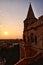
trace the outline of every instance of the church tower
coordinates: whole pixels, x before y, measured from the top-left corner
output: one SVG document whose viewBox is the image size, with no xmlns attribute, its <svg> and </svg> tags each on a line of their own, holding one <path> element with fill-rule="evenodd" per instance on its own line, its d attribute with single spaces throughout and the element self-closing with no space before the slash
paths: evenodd
<svg viewBox="0 0 43 65">
<path fill-rule="evenodd" d="M 30 40 L 26 38 L 28 38 L 27 35 L 27 31 L 29 27 L 30 26 L 32 26 L 30 25 L 37 21 L 37 19 L 34 14 L 31 4 L 31 2 L 29 8 L 26 19 L 24 21 L 24 26 L 23 37 L 24 41 Z"/>
<path fill-rule="evenodd" d="M 30 38 L 30 34 L 28 30 L 29 28 L 30 30 L 30 27 L 33 23 L 37 21 L 36 17 L 35 17 L 31 4 L 31 2 L 29 8 L 26 19 L 24 21 L 24 29 L 23 34 L 23 38 L 25 45 L 25 53 L 27 58 L 29 56 L 30 58 L 31 52 L 31 43 L 30 40 L 31 42 Z"/>
</svg>

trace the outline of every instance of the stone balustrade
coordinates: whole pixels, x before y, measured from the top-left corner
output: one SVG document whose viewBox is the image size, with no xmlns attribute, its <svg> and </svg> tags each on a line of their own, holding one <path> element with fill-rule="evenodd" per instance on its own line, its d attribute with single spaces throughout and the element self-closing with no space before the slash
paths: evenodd
<svg viewBox="0 0 43 65">
<path fill-rule="evenodd" d="M 36 61 L 41 58 L 41 54 L 38 50 L 37 53 L 33 56 L 24 58 L 20 60 L 15 64 L 13 65 L 27 65 L 33 63 L 35 61 Z"/>
</svg>

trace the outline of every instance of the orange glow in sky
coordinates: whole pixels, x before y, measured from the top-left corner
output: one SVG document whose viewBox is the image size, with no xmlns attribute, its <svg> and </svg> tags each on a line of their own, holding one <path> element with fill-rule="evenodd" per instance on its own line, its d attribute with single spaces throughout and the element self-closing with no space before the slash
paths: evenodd
<svg viewBox="0 0 43 65">
<path fill-rule="evenodd" d="M 8 34 L 7 30 L 6 32 L 5 30 L 4 35 L 7 36 Z"/>
<path fill-rule="evenodd" d="M 24 21 L 27 15 L 28 10 L 30 2 L 31 2 L 34 13 L 37 18 L 41 15 L 43 14 L 43 0 L 0 0 L 0 39 L 13 39 L 20 38 L 18 39 L 23 38 L 23 34 L 24 24 L 23 20 Z"/>
<path fill-rule="evenodd" d="M 13 39 L 20 38 L 18 39 L 22 38 L 22 34 L 21 36 L 22 32 L 20 31 L 19 31 L 18 27 L 17 29 L 15 28 L 16 29 L 10 28 L 6 27 L 8 28 L 4 27 L 1 27 L 0 32 L 0 39 Z"/>
</svg>

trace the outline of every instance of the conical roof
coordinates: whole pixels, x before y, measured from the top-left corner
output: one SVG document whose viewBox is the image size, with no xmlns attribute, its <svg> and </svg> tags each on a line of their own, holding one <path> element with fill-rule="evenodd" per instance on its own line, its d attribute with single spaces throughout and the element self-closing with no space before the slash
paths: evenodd
<svg viewBox="0 0 43 65">
<path fill-rule="evenodd" d="M 30 2 L 29 11 L 28 9 L 27 19 L 31 18 L 35 18 L 35 17 L 32 7 Z"/>
</svg>

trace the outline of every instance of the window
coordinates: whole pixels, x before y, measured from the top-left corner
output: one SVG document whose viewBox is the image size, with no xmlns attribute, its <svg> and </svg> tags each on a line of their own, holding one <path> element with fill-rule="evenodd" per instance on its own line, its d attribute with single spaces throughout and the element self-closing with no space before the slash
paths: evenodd
<svg viewBox="0 0 43 65">
<path fill-rule="evenodd" d="M 35 42 L 37 45 L 37 36 L 35 36 Z"/>
<path fill-rule="evenodd" d="M 35 34 L 31 33 L 31 41 L 33 44 L 34 40 L 34 35 Z"/>
<path fill-rule="evenodd" d="M 29 43 L 29 36 L 27 36 L 28 41 Z"/>
<path fill-rule="evenodd" d="M 24 34 L 23 37 L 24 43 L 25 41 L 26 40 Z"/>
<path fill-rule="evenodd" d="M 37 36 L 32 33 L 31 34 L 31 43 L 33 43 L 37 44 Z"/>
<path fill-rule="evenodd" d="M 23 35 L 23 40 L 26 44 L 26 37 L 27 36 Z"/>
<path fill-rule="evenodd" d="M 28 21 L 26 24 L 26 29 L 28 26 Z"/>
</svg>

